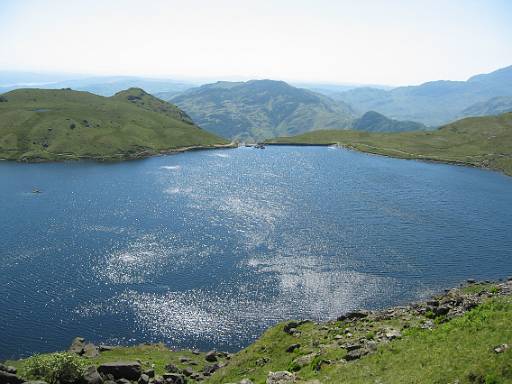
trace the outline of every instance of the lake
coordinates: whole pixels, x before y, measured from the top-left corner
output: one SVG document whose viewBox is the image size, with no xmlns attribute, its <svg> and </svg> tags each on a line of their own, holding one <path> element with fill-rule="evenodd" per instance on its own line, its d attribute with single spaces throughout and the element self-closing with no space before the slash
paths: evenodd
<svg viewBox="0 0 512 384">
<path fill-rule="evenodd" d="M 457 166 L 393 159 L 326 147 L 269 147 L 264 150 L 249 148 L 201 151 L 113 164 L 82 162 L 38 164 L 0 163 L 0 360 L 34 353 L 66 349 L 75 335 L 104 344 L 127 344 L 162 341 L 176 348 L 238 350 L 259 336 L 264 329 L 284 319 L 332 319 L 351 308 L 379 308 L 419 299 L 469 279 L 497 279 L 512 275 L 512 178 L 493 172 Z"/>
</svg>

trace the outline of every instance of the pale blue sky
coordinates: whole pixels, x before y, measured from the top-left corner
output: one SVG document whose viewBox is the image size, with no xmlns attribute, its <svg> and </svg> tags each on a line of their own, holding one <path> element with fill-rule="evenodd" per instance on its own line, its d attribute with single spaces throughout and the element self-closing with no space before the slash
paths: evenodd
<svg viewBox="0 0 512 384">
<path fill-rule="evenodd" d="M 197 79 L 234 79 L 269 78 L 308 82 L 341 82 L 395 84 L 414 84 L 437 79 L 463 80 L 474 74 L 491 71 L 512 64 L 512 1 L 504 0 L 385 0 L 332 1 L 326 0 L 259 0 L 255 1 L 227 0 L 0 0 L 0 69 L 101 74 L 137 75 Z"/>
</svg>

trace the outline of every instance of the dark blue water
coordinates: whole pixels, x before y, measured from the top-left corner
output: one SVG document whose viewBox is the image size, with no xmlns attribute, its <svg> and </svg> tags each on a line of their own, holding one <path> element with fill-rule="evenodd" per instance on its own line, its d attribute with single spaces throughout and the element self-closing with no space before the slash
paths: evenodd
<svg viewBox="0 0 512 384">
<path fill-rule="evenodd" d="M 161 340 L 172 346 L 227 349 L 234 350 L 249 343 L 271 324 L 286 318 L 329 319 L 356 307 L 376 308 L 407 302 L 470 278 L 493 279 L 512 274 L 512 179 L 497 173 L 461 167 L 393 159 L 324 147 L 270 147 L 265 150 L 245 149 L 205 151 L 113 164 L 82 163 L 32 164 L 0 163 L 0 359 L 66 348 L 77 334 L 96 342 L 125 344 Z M 41 190 L 42 194 L 32 194 L 33 187 Z"/>
</svg>

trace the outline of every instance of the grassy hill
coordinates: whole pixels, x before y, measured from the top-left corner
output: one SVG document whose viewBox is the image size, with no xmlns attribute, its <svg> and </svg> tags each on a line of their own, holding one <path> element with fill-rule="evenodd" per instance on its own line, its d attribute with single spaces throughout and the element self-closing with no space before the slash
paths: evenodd
<svg viewBox="0 0 512 384">
<path fill-rule="evenodd" d="M 449 290 L 424 302 L 376 311 L 354 311 L 327 322 L 299 321 L 284 322 L 271 328 L 250 346 L 232 355 L 220 352 L 173 351 L 162 345 L 144 345 L 114 348 L 98 353 L 95 346 L 89 344 L 90 357 L 58 354 L 48 354 L 5 363 L 17 369 L 19 376 L 35 380 L 59 377 L 63 373 L 75 372 L 78 377 L 83 367 L 119 361 L 140 361 L 141 370 L 151 369 L 155 379 L 147 377 L 139 382 L 163 382 L 162 374 L 172 383 L 193 383 L 200 382 L 214 384 L 238 383 L 242 384 L 325 384 L 408 383 L 425 384 L 440 383 L 483 384 L 512 383 L 512 280 L 499 283 L 472 283 L 459 288 Z"/>
<path fill-rule="evenodd" d="M 336 102 L 324 96 L 307 90 L 294 87 L 282 81 L 262 80 L 256 80 L 245 82 L 220 82 L 201 86 L 185 92 L 170 100 L 185 111 L 203 128 L 224 137 L 243 140 L 259 140 L 278 136 L 298 134 L 322 128 L 347 128 L 355 116 L 349 106 L 341 102 Z"/>
<path fill-rule="evenodd" d="M 462 115 L 462 111 L 476 103 L 485 102 L 494 97 L 501 96 L 512 96 L 512 65 L 488 74 L 477 75 L 465 81 L 434 81 L 415 86 L 398 87 L 390 90 L 386 90 L 366 87 L 346 91 L 332 96 L 349 104 L 359 113 L 363 113 L 372 110 L 383 114 L 393 119 L 417 121 L 430 126 L 438 126 L 455 120 Z"/>
<path fill-rule="evenodd" d="M 356 130 L 372 132 L 399 132 L 423 130 L 427 129 L 426 125 L 412 121 L 401 121 L 387 118 L 387 117 L 377 112 L 369 111 L 359 118 L 354 120 L 351 125 L 351 129 Z"/>
<path fill-rule="evenodd" d="M 434 131 L 423 131 L 396 133 L 374 133 L 354 131 L 328 130 L 316 131 L 293 137 L 286 137 L 269 140 L 269 143 L 284 144 L 338 144 L 361 151 L 378 154 L 408 159 L 420 159 L 462 164 L 499 170 L 512 176 L 512 112 L 496 116 L 466 118 L 444 126 Z"/>
<path fill-rule="evenodd" d="M 186 114 L 175 106 L 156 98 L 137 88 L 131 88 L 112 97 L 104 97 L 68 89 L 54 90 L 32 89 L 19 89 L 0 95 L 0 159 L 27 161 L 41 161 L 86 158 L 102 160 L 135 158 L 192 146 L 203 146 L 226 145 L 227 141 L 196 126 Z"/>
<path fill-rule="evenodd" d="M 508 112 L 512 112 L 512 96 L 498 96 L 484 102 L 476 103 L 463 110 L 461 113 L 462 118 L 463 117 L 496 115 Z"/>
</svg>

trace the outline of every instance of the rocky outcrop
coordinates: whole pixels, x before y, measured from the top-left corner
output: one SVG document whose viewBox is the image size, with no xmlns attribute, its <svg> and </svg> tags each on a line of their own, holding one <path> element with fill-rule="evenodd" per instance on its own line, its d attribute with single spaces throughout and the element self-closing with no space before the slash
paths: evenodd
<svg viewBox="0 0 512 384">
<path fill-rule="evenodd" d="M 136 381 L 140 378 L 142 373 L 141 364 L 138 362 L 114 362 L 112 363 L 107 363 L 103 364 L 98 367 L 98 372 L 105 376 L 112 375 L 114 379 L 126 379 L 132 381 Z"/>
</svg>

